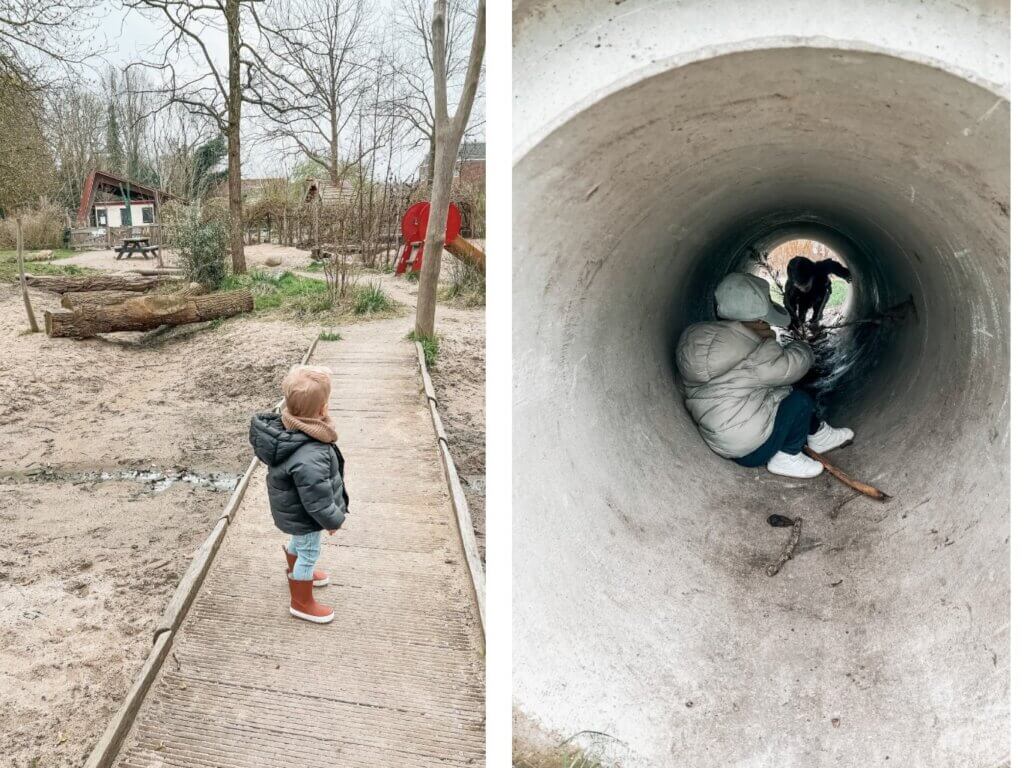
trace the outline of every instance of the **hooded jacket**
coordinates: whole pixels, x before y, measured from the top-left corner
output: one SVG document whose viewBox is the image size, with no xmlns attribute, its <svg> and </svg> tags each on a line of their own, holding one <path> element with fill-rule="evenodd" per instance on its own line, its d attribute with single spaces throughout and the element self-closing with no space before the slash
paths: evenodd
<svg viewBox="0 0 1024 768">
<path fill-rule="evenodd" d="M 335 530 L 342 525 L 348 510 L 348 497 L 344 485 L 344 459 L 336 444 L 321 442 L 300 431 L 285 429 L 279 413 L 265 412 L 254 415 L 251 420 L 249 438 L 256 456 L 268 467 L 267 484 L 270 507 L 276 527 L 287 534 L 298 535 L 310 533 L 324 529 Z"/>
<path fill-rule="evenodd" d="M 701 436 L 714 452 L 726 458 L 737 458 L 747 455 L 763 444 L 771 434 L 779 404 L 792 390 L 792 384 L 798 381 L 810 370 L 813 360 L 812 348 L 800 340 L 784 346 L 774 339 L 763 339 L 738 321 L 718 321 L 694 324 L 685 330 L 676 347 L 676 362 L 681 373 L 686 408 L 696 422 Z"/>
</svg>

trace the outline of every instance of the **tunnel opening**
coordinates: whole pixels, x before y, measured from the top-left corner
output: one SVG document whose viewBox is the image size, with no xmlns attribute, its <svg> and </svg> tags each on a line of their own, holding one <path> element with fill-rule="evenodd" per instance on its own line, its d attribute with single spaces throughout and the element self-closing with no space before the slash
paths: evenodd
<svg viewBox="0 0 1024 768">
<path fill-rule="evenodd" d="M 789 263 L 800 258 L 816 263 L 833 261 L 844 267 L 848 266 L 846 258 L 839 252 L 833 250 L 827 244 L 811 238 L 790 237 L 782 242 L 774 245 L 767 251 L 757 250 L 751 251 L 748 272 L 768 280 L 773 301 L 784 306 L 784 291 L 788 278 Z M 836 275 L 830 275 L 830 294 L 824 307 L 822 322 L 829 327 L 844 322 L 853 287 L 850 282 Z"/>
<path fill-rule="evenodd" d="M 799 339 L 810 344 L 815 353 L 815 363 L 811 370 L 797 385 L 814 396 L 819 417 L 825 418 L 832 402 L 842 396 L 848 378 L 856 376 L 865 366 L 870 355 L 881 349 L 883 325 L 904 322 L 913 315 L 901 305 L 873 316 L 854 315 L 856 287 L 851 274 L 848 279 L 833 273 L 830 277 L 830 288 L 817 324 L 813 312 L 804 311 L 801 318 L 793 317 L 794 326 L 777 329 L 776 336 L 784 344 Z M 834 262 L 845 269 L 849 267 L 848 258 L 822 241 L 783 232 L 771 234 L 754 243 L 749 251 L 743 270 L 768 281 L 773 302 L 792 311 L 783 298 L 790 279 L 787 268 L 794 259 L 802 259 L 813 263 Z M 836 237 L 831 240 L 838 248 L 842 245 L 843 238 Z M 906 308 L 913 307 L 912 298 L 907 298 Z M 867 285 L 868 292 L 876 294 L 877 290 Z M 859 251 L 852 250 L 855 261 Z"/>
<path fill-rule="evenodd" d="M 593 727 L 607 731 L 656 764 L 724 765 L 799 765 L 860 763 L 989 765 L 999 758 L 1005 725 L 1008 491 L 1008 104 L 990 91 L 944 70 L 883 54 L 800 47 L 742 51 L 690 63 L 624 86 L 567 118 L 522 156 L 515 168 L 514 337 L 523 343 L 516 356 L 514 457 L 523 498 L 513 534 L 533 565 L 517 571 L 515 600 L 521 632 L 514 660 L 518 706 L 545 726 L 566 734 Z M 834 356 L 820 395 L 830 422 L 856 429 L 858 439 L 836 461 L 896 497 L 880 509 L 828 480 L 801 483 L 738 467 L 707 450 L 682 404 L 674 359 L 675 344 L 686 325 L 714 318 L 714 288 L 726 273 L 750 268 L 750 256 L 797 238 L 815 240 L 842 255 L 853 276 L 843 327 L 829 334 Z M 797 559 L 774 581 L 763 573 L 785 538 L 764 524 L 771 512 L 807 520 Z M 859 323 L 901 307 L 910 308 L 898 322 Z"/>
</svg>

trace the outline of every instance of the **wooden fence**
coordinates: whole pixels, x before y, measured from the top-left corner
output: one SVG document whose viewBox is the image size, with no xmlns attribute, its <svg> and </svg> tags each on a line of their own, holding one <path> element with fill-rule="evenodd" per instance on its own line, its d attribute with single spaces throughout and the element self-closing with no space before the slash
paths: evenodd
<svg viewBox="0 0 1024 768">
<path fill-rule="evenodd" d="M 120 244 L 123 238 L 133 236 L 146 236 L 150 238 L 151 244 L 158 245 L 162 243 L 161 238 L 163 234 L 162 227 L 154 224 L 129 227 L 95 227 L 71 229 L 70 247 L 75 250 L 98 250 L 110 248 Z"/>
</svg>

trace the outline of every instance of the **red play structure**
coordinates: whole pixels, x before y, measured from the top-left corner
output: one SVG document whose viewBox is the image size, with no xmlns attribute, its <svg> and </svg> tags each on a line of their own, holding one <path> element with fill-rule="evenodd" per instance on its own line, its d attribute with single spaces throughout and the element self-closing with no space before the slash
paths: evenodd
<svg viewBox="0 0 1024 768">
<path fill-rule="evenodd" d="M 400 275 L 408 271 L 419 272 L 422 266 L 424 243 L 429 219 L 430 203 L 425 201 L 413 204 L 404 214 L 401 224 L 401 232 L 405 245 L 396 264 L 396 275 Z M 477 267 L 483 271 L 485 264 L 485 253 L 459 235 L 462 221 L 461 213 L 455 204 L 450 203 L 445 229 L 444 244 L 445 249 L 464 262 Z"/>
</svg>

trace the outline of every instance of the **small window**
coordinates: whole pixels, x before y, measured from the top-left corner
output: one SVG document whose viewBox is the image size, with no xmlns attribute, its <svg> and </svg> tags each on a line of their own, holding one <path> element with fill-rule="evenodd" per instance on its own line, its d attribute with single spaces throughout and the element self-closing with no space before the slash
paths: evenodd
<svg viewBox="0 0 1024 768">
<path fill-rule="evenodd" d="M 128 227 L 132 225 L 131 216 L 131 212 L 130 208 L 126 207 L 122 207 L 120 210 L 120 218 L 122 227 Z"/>
<path fill-rule="evenodd" d="M 144 224 L 154 224 L 154 208 L 147 206 L 142 209 L 142 219 Z"/>
<path fill-rule="evenodd" d="M 98 226 L 107 226 L 107 213 L 106 209 L 99 208 L 101 209 L 96 209 L 96 220 Z"/>
</svg>

